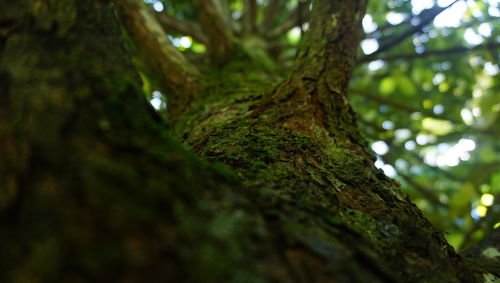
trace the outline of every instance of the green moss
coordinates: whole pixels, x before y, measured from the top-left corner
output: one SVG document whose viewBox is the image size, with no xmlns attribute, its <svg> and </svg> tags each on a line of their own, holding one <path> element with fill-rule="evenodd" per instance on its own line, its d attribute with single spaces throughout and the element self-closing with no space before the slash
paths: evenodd
<svg viewBox="0 0 500 283">
<path fill-rule="evenodd" d="M 203 141 L 202 151 L 198 153 L 207 159 L 220 161 L 233 167 L 238 168 L 240 173 L 244 175 L 245 179 L 253 179 L 258 176 L 260 180 L 272 180 L 279 176 L 285 176 L 287 171 L 294 171 L 289 168 L 291 165 L 285 162 L 280 162 L 280 155 L 288 155 L 298 151 L 309 143 L 310 138 L 292 133 L 285 129 L 271 129 L 267 127 L 258 126 L 258 121 L 238 120 L 217 128 L 207 137 Z"/>
<path fill-rule="evenodd" d="M 260 104 L 263 96 L 271 91 L 279 77 L 270 80 L 268 75 L 259 68 L 253 68 L 246 62 L 235 61 L 220 69 L 207 68 L 204 72 L 207 76 L 203 81 L 199 91 L 195 95 L 193 103 L 174 126 L 174 133 L 181 137 L 188 134 L 192 136 L 199 134 L 197 130 L 203 131 L 204 122 L 212 127 L 214 123 L 216 125 L 225 125 L 234 120 L 241 119 Z"/>
</svg>

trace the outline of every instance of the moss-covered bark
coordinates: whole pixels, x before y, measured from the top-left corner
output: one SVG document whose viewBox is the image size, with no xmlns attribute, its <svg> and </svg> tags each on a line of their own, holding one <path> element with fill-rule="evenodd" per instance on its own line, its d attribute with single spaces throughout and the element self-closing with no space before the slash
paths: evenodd
<svg viewBox="0 0 500 283">
<path fill-rule="evenodd" d="M 200 77 L 200 75 L 196 67 L 189 62 L 169 41 L 150 7 L 142 1 L 132 0 L 124 0 L 115 2 L 123 25 L 135 42 L 135 44 L 141 56 L 148 64 L 157 77 L 162 83 L 163 90 L 169 93 L 170 99 L 169 103 L 170 105 L 169 109 L 175 109 L 169 114 L 173 117 L 180 115 L 191 102 L 192 98 L 192 93 L 197 87 Z"/>
<path fill-rule="evenodd" d="M 259 217 L 245 217 L 253 212 L 244 209 L 246 200 L 228 190 L 233 178 L 220 170 L 202 163 L 172 140 L 141 94 L 139 78 L 131 66 L 124 48 L 114 6 L 108 1 L 66 1 L 10 1 L 1 4 L 0 19 L 2 26 L 0 76 L 2 90 L 0 108 L 0 224 L 0 282 L 170 282 L 226 279 L 246 273 L 258 275 L 245 246 L 250 246 L 250 229 Z M 243 266 L 238 274 L 224 268 L 233 265 Z M 248 228 L 243 232 L 235 228 L 241 220 Z M 229 252 L 220 253 L 220 248 Z"/>
<path fill-rule="evenodd" d="M 493 271 L 492 265 L 482 265 L 479 273 L 470 260 L 466 265 L 399 189 L 397 184 L 373 167 L 370 155 L 355 128 L 354 115 L 345 101 L 345 90 L 354 53 L 341 39 L 343 27 L 359 19 L 364 6 L 340 1 L 316 10 L 318 22 L 337 8 L 342 25 L 336 30 L 313 30 L 295 73 L 286 80 L 259 65 L 235 62 L 213 72 L 200 86 L 189 111 L 173 125 L 175 135 L 200 156 L 219 163 L 207 164 L 181 148 L 142 97 L 138 78 L 123 47 L 114 6 L 109 1 L 71 0 L 20 1 L 2 3 L 0 13 L 0 142 L 0 244 L 0 282 L 220 282 L 473 282 L 482 279 L 480 272 Z M 312 45 L 316 32 L 333 40 L 323 42 L 336 52 L 325 54 Z M 305 74 L 316 68 L 321 70 L 315 78 Z"/>
<path fill-rule="evenodd" d="M 271 245 L 278 247 L 280 256 L 291 269 L 294 278 L 299 281 L 328 281 L 333 278 L 339 282 L 461 282 L 474 281 L 472 273 L 465 267 L 441 234 L 424 219 L 420 212 L 401 192 L 398 185 L 373 166 L 373 162 L 357 140 L 352 141 L 344 133 L 332 134 L 315 124 L 301 121 L 300 127 L 287 127 L 280 118 L 282 111 L 254 111 L 267 103 L 265 97 L 274 92 L 272 88 L 266 89 L 257 81 L 253 88 L 251 83 L 243 80 L 243 85 L 236 87 L 231 91 L 213 94 L 224 95 L 225 99 L 220 101 L 208 95 L 192 113 L 185 129 L 181 134 L 185 144 L 195 152 L 208 160 L 221 162 L 234 168 L 244 184 L 244 191 L 262 214 L 273 240 Z"/>
</svg>

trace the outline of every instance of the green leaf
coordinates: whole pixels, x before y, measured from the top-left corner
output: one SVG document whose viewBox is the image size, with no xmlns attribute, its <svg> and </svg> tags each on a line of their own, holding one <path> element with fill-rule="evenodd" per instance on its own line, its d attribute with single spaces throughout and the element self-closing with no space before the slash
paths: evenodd
<svg viewBox="0 0 500 283">
<path fill-rule="evenodd" d="M 396 81 L 391 77 L 387 77 L 383 79 L 382 80 L 379 86 L 379 91 L 381 94 L 386 96 L 393 93 L 396 89 Z"/>
<path fill-rule="evenodd" d="M 408 77 L 404 75 L 397 76 L 398 91 L 404 95 L 407 96 L 411 96 L 415 95 L 417 91 L 415 86 L 409 77 Z"/>
</svg>

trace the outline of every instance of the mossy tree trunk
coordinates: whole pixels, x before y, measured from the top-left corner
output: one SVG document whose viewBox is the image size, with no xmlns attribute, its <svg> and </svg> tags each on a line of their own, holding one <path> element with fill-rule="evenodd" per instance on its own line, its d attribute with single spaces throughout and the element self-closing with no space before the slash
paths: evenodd
<svg viewBox="0 0 500 283">
<path fill-rule="evenodd" d="M 493 263 L 478 265 L 467 262 L 448 245 L 441 234 L 401 192 L 398 185 L 373 166 L 373 157 L 356 129 L 355 116 L 346 100 L 346 89 L 355 57 L 365 1 L 315 1 L 310 31 L 299 53 L 297 66 L 285 81 L 263 62 L 248 63 L 249 54 L 214 70 L 211 75 L 202 75 L 178 58 L 171 62 L 191 75 L 174 77 L 178 97 L 185 91 L 189 97 L 178 107 L 169 129 L 147 104 L 141 93 L 140 81 L 123 44 L 116 7 L 122 12 L 122 22 L 135 39 L 154 42 L 154 38 L 137 36 L 144 32 L 134 16 L 123 13 L 131 1 L 51 0 L 2 1 L 0 15 L 0 244 L 0 282 L 7 282 L 325 282 L 480 282 L 484 272 L 494 273 Z M 214 56 L 219 57 L 228 49 L 236 55 L 244 44 L 234 41 L 215 47 Z M 151 63 L 153 69 L 168 71 L 164 65 Z M 174 137 L 203 159 L 189 153 Z M 231 38 L 229 30 L 219 35 Z M 218 0 L 208 3 L 219 8 Z M 190 84 L 178 83 L 187 78 Z M 166 48 L 164 53 L 176 52 Z"/>
</svg>

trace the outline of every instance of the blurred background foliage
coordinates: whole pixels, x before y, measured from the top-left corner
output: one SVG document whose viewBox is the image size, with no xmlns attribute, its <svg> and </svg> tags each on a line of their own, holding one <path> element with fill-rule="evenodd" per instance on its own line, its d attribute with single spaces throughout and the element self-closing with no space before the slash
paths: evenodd
<svg viewBox="0 0 500 283">
<path fill-rule="evenodd" d="M 403 189 L 431 221 L 445 232 L 448 240 L 457 250 L 464 250 L 479 240 L 492 229 L 500 225 L 500 125 L 499 121 L 500 103 L 500 0 L 398 0 L 376 1 L 372 0 L 362 21 L 365 37 L 360 46 L 359 57 L 350 87 L 350 101 L 358 116 L 359 125 L 377 156 L 376 166 L 401 183 Z M 256 0 L 259 8 L 258 19 L 264 26 L 275 27 L 268 31 L 261 31 L 277 64 L 285 70 L 291 67 L 302 35 L 308 28 L 307 16 L 311 3 L 306 0 L 283 1 L 282 8 L 269 15 L 269 8 L 274 0 Z M 165 14 L 178 19 L 195 22 L 197 17 L 193 0 L 144 0 L 159 14 Z M 184 34 L 168 34 L 170 41 L 190 59 L 199 61 L 206 49 L 205 45 Z M 223 0 L 235 30 L 239 30 L 244 19 L 245 0 Z M 165 97 L 151 86 L 147 77 L 143 77 L 146 92 L 153 106 L 161 112 L 166 106 Z"/>
<path fill-rule="evenodd" d="M 360 63 L 351 82 L 350 101 L 358 114 L 360 126 L 366 135 L 378 157 L 376 164 L 388 175 L 401 182 L 403 189 L 432 222 L 446 232 L 448 241 L 458 250 L 469 247 L 492 229 L 500 220 L 500 205 L 498 201 L 500 192 L 500 125 L 499 121 L 500 101 L 499 56 L 500 48 L 500 1 L 485 0 L 481 1 L 437 1 L 427 0 L 395 1 L 371 1 L 363 22 L 366 37 L 361 44 Z M 407 31 L 412 32 L 398 41 Z"/>
</svg>

